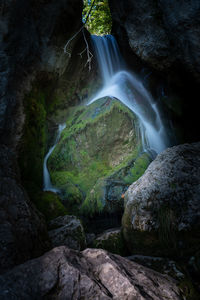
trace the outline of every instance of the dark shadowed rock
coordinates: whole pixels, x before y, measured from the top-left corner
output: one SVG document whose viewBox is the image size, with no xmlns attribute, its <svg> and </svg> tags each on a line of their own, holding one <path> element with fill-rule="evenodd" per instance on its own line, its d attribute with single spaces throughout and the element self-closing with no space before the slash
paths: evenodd
<svg viewBox="0 0 200 300">
<path fill-rule="evenodd" d="M 113 0 L 109 0 L 115 30 L 119 35 L 123 35 L 125 40 L 127 35 L 129 44 L 133 52 L 144 61 L 150 64 L 156 69 L 163 70 L 178 62 L 192 72 L 194 76 L 199 78 L 200 68 L 199 58 L 200 48 L 200 23 L 199 19 L 200 11 L 200 4 L 198 0 L 187 1 L 167 0 L 156 1 L 150 0 L 136 0 L 120 1 L 120 5 Z"/>
<path fill-rule="evenodd" d="M 46 79 L 49 74 L 54 74 L 55 81 L 65 70 L 69 62 L 70 58 L 62 52 L 66 41 L 81 25 L 81 17 L 82 1 L 78 0 L 74 1 L 70 0 L 52 1 L 11 0 L 2 2 L 1 6 L 0 41 L 1 45 L 0 60 L 0 73 L 1 77 L 0 92 L 1 97 L 0 104 L 0 138 L 5 144 L 15 146 L 19 140 L 21 136 L 24 119 L 24 114 L 22 102 L 24 94 L 31 89 L 31 83 L 39 72 L 46 72 Z M 74 44 L 73 40 L 69 51 L 71 51 Z"/>
<path fill-rule="evenodd" d="M 161 153 L 150 165 L 143 176 L 137 181 L 131 185 L 125 195 L 125 211 L 123 217 L 123 233 L 129 247 L 137 253 L 148 253 L 152 255 L 177 252 L 179 256 L 182 254 L 191 254 L 198 250 L 200 238 L 199 234 L 200 220 L 200 143 L 194 143 L 192 144 L 184 144 L 170 148 Z"/>
<path fill-rule="evenodd" d="M 143 300 L 147 299 L 158 300 L 165 299 L 182 300 L 181 292 L 177 286 L 176 281 L 169 277 L 156 272 L 116 255 L 112 255 L 102 250 L 96 249 L 87 249 L 81 253 L 64 247 L 54 248 L 54 249 L 38 259 L 31 260 L 0 277 L 0 295 L 2 300 L 13 299 L 61 299 L 80 299 L 91 300 L 100 299 L 104 300 L 108 299 L 125 300 Z"/>
<path fill-rule="evenodd" d="M 93 242 L 93 246 L 96 248 L 100 248 L 111 252 L 117 254 L 121 255 L 125 255 L 127 254 L 125 244 L 122 233 L 121 228 L 111 228 L 98 235 L 97 236 L 95 240 Z"/>
<path fill-rule="evenodd" d="M 49 235 L 51 240 L 54 247 L 64 245 L 70 248 L 77 250 L 81 250 L 85 248 L 86 248 L 86 239 L 83 227 L 80 221 L 77 217 L 69 215 L 65 215 L 67 216 L 61 216 L 53 220 L 49 223 L 49 230 L 50 228 Z"/>
<path fill-rule="evenodd" d="M 49 245 L 48 240 L 48 236 L 46 226 L 42 215 L 38 212 L 30 201 L 23 187 L 20 185 L 15 155 L 7 147 L 3 146 L 0 149 L 0 155 L 1 159 L 0 164 L 0 269 L 2 273 L 17 264 L 19 264 L 33 257 L 38 256 L 45 252 L 48 248 Z"/>
</svg>

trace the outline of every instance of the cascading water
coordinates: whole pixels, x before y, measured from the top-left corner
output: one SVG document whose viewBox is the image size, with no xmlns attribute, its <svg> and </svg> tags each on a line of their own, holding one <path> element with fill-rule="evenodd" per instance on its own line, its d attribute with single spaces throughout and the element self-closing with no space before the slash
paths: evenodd
<svg viewBox="0 0 200 300">
<path fill-rule="evenodd" d="M 43 168 L 43 191 L 51 191 L 57 193 L 60 191 L 54 187 L 53 186 L 51 182 L 50 176 L 49 173 L 47 166 L 47 163 L 48 159 L 56 146 L 60 138 L 62 132 L 66 126 L 65 124 L 60 124 L 58 128 L 58 132 L 56 138 L 55 143 L 49 150 L 44 159 Z"/>
<path fill-rule="evenodd" d="M 99 99 L 107 96 L 115 98 L 122 102 L 125 105 L 138 117 L 140 135 L 144 151 L 148 151 L 152 153 L 158 154 L 170 145 L 163 122 L 162 122 L 158 108 L 156 103 L 153 99 L 150 94 L 145 88 L 142 83 L 137 77 L 137 76 L 124 70 L 125 68 L 125 64 L 122 58 L 115 39 L 112 35 L 108 35 L 106 36 L 92 36 L 92 40 L 103 81 L 103 88 L 86 104 L 88 105 Z"/>
</svg>

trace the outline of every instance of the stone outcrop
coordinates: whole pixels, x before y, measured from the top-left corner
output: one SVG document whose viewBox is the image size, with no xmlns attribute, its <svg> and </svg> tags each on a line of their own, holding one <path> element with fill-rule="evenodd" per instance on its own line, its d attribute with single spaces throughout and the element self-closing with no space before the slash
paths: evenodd
<svg viewBox="0 0 200 300">
<path fill-rule="evenodd" d="M 77 0 L 75 1 L 68 0 L 55 1 L 15 1 L 3 1 L 1 9 L 1 47 L 2 51 L 0 56 L 1 64 L 0 72 L 3 79 L 1 85 L 1 91 L 0 136 L 4 143 L 15 146 L 20 137 L 24 120 L 23 107 L 22 102 L 24 94 L 31 88 L 30 84 L 39 72 L 46 72 L 47 76 L 54 73 L 54 79 L 63 73 L 66 67 L 69 62 L 69 58 L 63 54 L 63 47 L 66 41 L 77 29 L 81 24 L 81 17 L 82 1 Z"/>
<path fill-rule="evenodd" d="M 26 192 L 22 186 L 17 163 L 19 144 L 20 140 L 20 147 L 28 144 L 21 156 L 22 162 L 32 164 L 27 174 L 23 174 L 26 181 L 33 173 L 37 179 L 42 177 L 41 167 L 45 149 L 45 141 L 44 137 L 45 129 L 45 116 L 43 96 L 36 96 L 37 84 L 42 82 L 44 89 L 50 77 L 56 83 L 66 68 L 70 59 L 63 54 L 63 47 L 67 39 L 78 29 L 82 22 L 81 17 L 82 1 L 67 0 L 53 1 L 9 0 L 11 1 L 1 1 L 0 6 L 1 19 L 0 24 L 0 75 L 1 79 L 0 86 L 0 142 L 1 146 L 0 155 L 0 174 L 1 230 L 1 249 L 0 260 L 1 272 L 6 270 L 33 257 L 41 255 L 48 247 L 48 237 L 44 219 L 30 201 Z M 32 88 L 33 80 L 35 83 L 34 92 L 27 100 L 26 96 Z M 21 142 L 22 134 L 28 130 L 28 139 Z M 40 166 L 35 169 L 37 156 L 40 156 Z M 28 105 L 31 107 L 28 114 L 24 107 Z M 24 120 L 28 120 L 28 126 L 24 128 Z M 69 49 L 72 50 L 75 40 Z M 28 160 L 25 155 L 29 155 Z"/>
<path fill-rule="evenodd" d="M 129 184 L 138 178 L 144 172 L 150 161 L 147 155 L 142 155 L 139 142 L 136 137 L 136 122 L 134 114 L 126 107 L 118 101 L 108 98 L 103 98 L 86 107 L 79 106 L 74 109 L 69 111 L 66 127 L 63 131 L 59 142 L 56 146 L 48 161 L 48 166 L 53 184 L 61 190 L 61 195 L 63 202 L 72 214 L 74 213 L 74 207 L 81 207 L 81 211 L 87 215 L 92 215 L 103 211 L 111 213 L 122 211 L 123 201 L 121 197 L 127 189 Z"/>
<path fill-rule="evenodd" d="M 193 75 L 199 78 L 200 68 L 199 58 L 200 48 L 200 26 L 199 17 L 200 5 L 198 1 L 194 0 L 189 2 L 187 1 L 165 1 L 165 0 L 157 2 L 152 0 L 148 0 L 136 1 L 132 0 L 116 2 L 112 0 L 109 0 L 113 21 L 114 31 L 120 36 L 123 34 L 127 36 L 132 51 L 145 62 L 149 63 L 150 65 L 159 70 L 163 70 L 168 68 L 177 62 L 181 64 L 193 73 Z"/>
<path fill-rule="evenodd" d="M 123 217 L 123 233 L 129 247 L 135 253 L 139 252 L 144 254 L 159 255 L 168 254 L 191 255 L 199 249 L 200 205 L 200 143 L 194 143 L 192 144 L 185 144 L 169 148 L 161 153 L 150 165 L 142 177 L 130 186 L 125 195 L 125 211 Z"/>
<path fill-rule="evenodd" d="M 29 259 L 40 255 L 49 249 L 50 244 L 48 241 L 48 235 L 44 219 L 36 209 L 29 199 L 26 192 L 20 183 L 19 172 L 16 160 L 14 153 L 5 146 L 1 146 L 0 151 L 0 228 L 0 272 L 3 272 L 9 269 L 15 265 L 19 264 Z"/>
<path fill-rule="evenodd" d="M 61 216 L 53 220 L 48 224 L 49 232 L 49 236 L 52 243 L 53 247 L 62 246 L 66 246 L 72 249 L 77 250 L 82 250 L 87 247 L 86 246 L 86 239 L 84 229 L 79 219 L 74 216 L 68 215 L 64 216 Z"/>
<path fill-rule="evenodd" d="M 61 299 L 83 299 L 87 300 L 102 299 L 114 299 L 118 300 L 139 299 L 143 300 L 148 299 L 157 300 L 164 299 L 183 300 L 182 294 L 180 290 L 177 286 L 177 282 L 171 278 L 129 261 L 119 256 L 110 254 L 102 250 L 94 249 L 87 249 L 81 253 L 69 249 L 65 247 L 58 247 L 47 253 L 43 256 L 37 259 L 32 260 L 16 268 L 0 277 L 0 296 L 2 300 L 13 299 Z"/>
</svg>

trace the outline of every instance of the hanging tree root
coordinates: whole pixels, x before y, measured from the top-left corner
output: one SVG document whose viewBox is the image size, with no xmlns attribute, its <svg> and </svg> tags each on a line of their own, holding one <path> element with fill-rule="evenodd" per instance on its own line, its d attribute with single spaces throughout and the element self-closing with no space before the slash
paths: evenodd
<svg viewBox="0 0 200 300">
<path fill-rule="evenodd" d="M 95 2 L 95 0 L 94 0 L 87 15 L 86 19 L 82 27 L 68 40 L 64 47 L 64 53 L 65 53 L 70 57 L 71 57 L 71 53 L 67 51 L 67 49 L 72 40 L 82 31 L 82 32 L 86 46 L 84 50 L 78 54 L 82 57 L 82 54 L 86 52 L 87 54 L 87 60 L 85 66 L 88 65 L 89 71 L 91 70 L 91 63 L 93 55 L 92 54 L 89 48 L 89 46 L 86 38 L 84 28 L 85 30 L 85 24 L 86 24 L 93 7 Z"/>
</svg>

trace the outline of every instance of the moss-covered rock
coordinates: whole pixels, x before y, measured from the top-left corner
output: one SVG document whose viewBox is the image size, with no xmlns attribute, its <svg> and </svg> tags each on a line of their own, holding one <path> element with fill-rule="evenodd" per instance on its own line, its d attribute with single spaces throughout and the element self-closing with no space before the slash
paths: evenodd
<svg viewBox="0 0 200 300">
<path fill-rule="evenodd" d="M 42 187 L 43 175 L 43 161 L 45 153 L 46 147 L 46 122 L 45 95 L 42 91 L 35 86 L 32 91 L 26 96 L 24 100 L 25 114 L 26 116 L 24 128 L 23 135 L 20 146 L 19 157 L 19 162 L 21 171 L 22 179 L 26 187 L 29 187 L 31 181 L 40 188 Z"/>
<path fill-rule="evenodd" d="M 58 195 L 52 192 L 39 192 L 34 198 L 34 202 L 39 211 L 43 213 L 47 221 L 49 221 L 56 218 L 56 217 L 65 215 L 67 214 L 67 210 L 62 204 Z"/>
<path fill-rule="evenodd" d="M 118 101 L 108 98 L 103 98 L 88 106 L 80 106 L 69 110 L 67 119 L 66 128 L 62 133 L 61 138 L 48 161 L 48 166 L 53 184 L 57 187 L 61 189 L 63 202 L 64 201 L 68 208 L 72 203 L 80 208 L 81 213 L 92 215 L 99 212 L 106 211 L 112 212 L 121 209 L 123 205 L 123 198 L 120 197 L 126 190 L 129 184 L 141 176 L 150 161 L 146 154 L 140 155 L 141 148 L 136 135 L 136 121 L 135 117 L 131 111 Z M 84 204 L 80 207 L 81 202 Z M 109 199 L 111 201 L 108 205 Z"/>
</svg>

